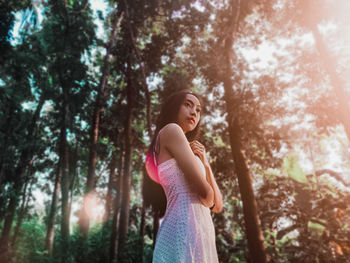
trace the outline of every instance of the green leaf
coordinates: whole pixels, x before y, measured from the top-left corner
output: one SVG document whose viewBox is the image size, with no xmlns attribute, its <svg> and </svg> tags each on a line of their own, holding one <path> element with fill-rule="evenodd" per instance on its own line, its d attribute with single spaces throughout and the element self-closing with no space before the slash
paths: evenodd
<svg viewBox="0 0 350 263">
<path fill-rule="evenodd" d="M 308 181 L 306 177 L 298 163 L 298 159 L 297 157 L 293 155 L 288 155 L 290 156 L 285 157 L 283 161 L 283 167 L 284 171 L 288 174 L 289 177 L 301 183 L 308 183 Z"/>
</svg>

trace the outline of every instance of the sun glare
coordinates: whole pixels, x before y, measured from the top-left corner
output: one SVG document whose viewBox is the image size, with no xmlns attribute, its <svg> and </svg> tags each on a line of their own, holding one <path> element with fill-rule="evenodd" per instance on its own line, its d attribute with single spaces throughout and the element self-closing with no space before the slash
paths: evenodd
<svg viewBox="0 0 350 263">
<path fill-rule="evenodd" d="M 102 222 L 103 217 L 105 209 L 104 210 L 104 206 L 101 200 L 100 200 L 95 192 L 93 192 L 89 194 L 86 199 L 86 214 L 88 215 L 89 219 L 95 222 Z"/>
</svg>

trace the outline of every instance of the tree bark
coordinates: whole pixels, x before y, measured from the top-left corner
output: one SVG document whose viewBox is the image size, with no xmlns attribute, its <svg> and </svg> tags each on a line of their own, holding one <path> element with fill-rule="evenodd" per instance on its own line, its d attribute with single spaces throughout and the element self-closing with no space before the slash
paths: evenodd
<svg viewBox="0 0 350 263">
<path fill-rule="evenodd" d="M 122 262 L 122 257 L 127 236 L 128 232 L 130 201 L 131 175 L 132 151 L 132 146 L 131 142 L 132 138 L 131 131 L 132 133 L 132 121 L 133 99 L 133 89 L 131 81 L 131 69 L 130 62 L 128 62 L 126 75 L 127 79 L 127 85 L 126 89 L 127 97 L 127 103 L 124 141 L 125 141 L 125 156 L 123 176 L 122 185 L 122 202 L 120 214 L 119 234 L 118 243 L 118 262 Z"/>
<path fill-rule="evenodd" d="M 45 247 L 48 251 L 49 255 L 52 255 L 53 244 L 54 236 L 54 221 L 56 213 L 58 198 L 59 200 L 59 196 L 61 184 L 61 174 L 58 168 L 55 180 L 54 189 L 52 196 L 50 210 L 47 222 L 47 229 L 45 243 Z"/>
<path fill-rule="evenodd" d="M 11 245 L 12 247 L 14 246 L 20 231 L 21 226 L 28 206 L 29 196 L 31 192 L 32 182 L 27 181 L 25 184 L 22 197 L 22 201 L 20 210 L 19 210 L 17 222 L 12 239 Z M 29 188 L 28 192 L 27 194 L 27 190 Z"/>
<path fill-rule="evenodd" d="M 6 156 L 6 152 L 8 147 L 9 140 L 8 139 L 4 141 L 4 145 L 2 145 L 2 151 L 0 155 L 0 188 L 2 184 L 2 183 L 5 178 L 4 170 L 3 166 L 4 162 L 4 156 Z M 4 138 L 10 138 L 10 134 L 12 133 L 11 121 L 12 122 L 13 115 L 15 108 L 11 105 L 8 110 L 7 118 L 6 123 L 6 128 L 5 126 L 6 131 L 4 135 Z M 1 219 L 1 215 L 0 217 Z"/>
<path fill-rule="evenodd" d="M 247 240 L 252 262 L 260 263 L 267 262 L 267 258 L 265 250 L 264 241 L 256 202 L 253 189 L 251 176 L 242 147 L 242 145 L 240 133 L 241 129 L 237 115 L 233 115 L 237 112 L 233 108 L 232 100 L 235 96 L 233 92 L 232 67 L 231 59 L 233 55 L 232 48 L 234 41 L 234 35 L 237 31 L 240 15 L 240 0 L 232 0 L 230 3 L 231 13 L 230 20 L 230 27 L 233 31 L 228 34 L 224 42 L 224 63 L 225 70 L 223 82 L 224 88 L 224 98 L 226 103 L 227 115 L 231 151 L 235 166 L 242 200 Z"/>
<path fill-rule="evenodd" d="M 140 254 L 142 259 L 143 259 L 144 243 L 145 228 L 146 208 L 144 200 L 142 200 L 141 216 L 140 229 L 139 234 L 140 232 L 141 241 L 141 245 L 140 243 L 141 249 Z M 143 169 L 143 179 L 146 175 L 147 176 L 145 169 L 145 166 Z M 144 180 L 142 180 L 142 185 L 144 182 Z M 141 184 L 141 189 L 143 189 L 143 187 Z"/>
<path fill-rule="evenodd" d="M 115 9 L 114 14 L 114 23 L 109 42 L 106 49 L 106 55 L 104 59 L 104 63 L 102 69 L 102 74 L 99 86 L 97 90 L 98 92 L 95 104 L 92 120 L 90 140 L 89 155 L 88 170 L 86 188 L 84 199 L 83 208 L 81 211 L 79 222 L 79 228 L 84 238 L 86 238 L 88 234 L 90 221 L 88 216 L 86 212 L 87 199 L 89 194 L 95 187 L 95 172 L 97 160 L 97 149 L 99 134 L 99 129 L 100 115 L 103 109 L 103 104 L 105 88 L 108 79 L 109 73 L 109 63 L 111 51 L 115 41 L 116 35 L 123 17 L 123 13 L 117 20 L 117 9 Z"/>
<path fill-rule="evenodd" d="M 69 197 L 68 212 L 70 216 L 71 214 L 71 209 L 73 200 L 75 185 L 77 177 L 77 164 L 79 160 L 78 151 L 78 143 L 77 143 L 74 150 L 72 148 L 69 152 Z"/>
<path fill-rule="evenodd" d="M 110 216 L 111 209 L 112 203 L 112 193 L 114 188 L 115 180 L 115 171 L 117 164 L 117 153 L 115 152 L 113 152 L 110 164 L 110 169 L 109 176 L 108 187 L 106 197 L 105 212 L 103 217 L 103 221 L 105 222 L 109 220 Z"/>
<path fill-rule="evenodd" d="M 62 240 L 61 249 L 62 249 L 61 256 L 62 263 L 64 263 L 68 257 L 69 241 L 69 218 L 70 218 L 68 198 L 69 194 L 69 173 L 68 156 L 67 133 L 67 128 L 68 108 L 68 101 L 67 94 L 65 88 L 62 88 L 63 92 L 63 101 L 61 115 L 62 116 L 60 133 L 59 156 L 59 176 L 61 179 L 61 236 Z"/>
<path fill-rule="evenodd" d="M 10 199 L 10 201 L 8 207 L 8 212 L 5 218 L 5 220 L 0 241 L 0 263 L 7 262 L 9 261 L 8 248 L 10 233 L 10 232 L 14 218 L 15 212 L 19 198 L 20 190 L 17 186 L 14 190 L 13 196 Z"/>
<path fill-rule="evenodd" d="M 121 155 L 118 162 L 118 175 L 116 183 L 116 195 L 113 202 L 113 208 L 114 206 L 113 213 L 112 221 L 111 238 L 109 252 L 109 263 L 111 263 L 114 261 L 115 255 L 116 246 L 118 230 L 119 226 L 120 212 L 121 205 L 122 189 L 122 175 L 124 160 L 124 154 L 123 145 L 122 143 Z"/>
</svg>

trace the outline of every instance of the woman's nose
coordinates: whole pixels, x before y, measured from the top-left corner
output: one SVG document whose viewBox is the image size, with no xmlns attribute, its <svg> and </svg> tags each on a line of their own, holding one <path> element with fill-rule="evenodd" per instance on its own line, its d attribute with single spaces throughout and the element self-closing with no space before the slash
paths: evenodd
<svg viewBox="0 0 350 263">
<path fill-rule="evenodd" d="M 191 115 L 197 116 L 196 115 L 197 113 L 195 109 L 193 108 L 191 108 Z"/>
</svg>

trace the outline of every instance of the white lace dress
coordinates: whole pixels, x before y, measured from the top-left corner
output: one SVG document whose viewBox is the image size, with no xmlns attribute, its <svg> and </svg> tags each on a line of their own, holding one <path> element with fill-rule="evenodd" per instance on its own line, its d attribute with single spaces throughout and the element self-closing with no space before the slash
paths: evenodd
<svg viewBox="0 0 350 263">
<path fill-rule="evenodd" d="M 215 230 L 209 208 L 202 205 L 196 194 L 192 193 L 189 189 L 183 173 L 178 166 L 175 159 L 173 158 L 162 163 L 158 166 L 160 183 L 164 189 L 167 199 L 167 205 L 164 217 L 157 234 L 155 247 L 153 255 L 153 263 L 158 263 L 162 262 L 167 263 L 213 263 L 218 262 L 218 258 L 215 241 Z M 197 158 L 202 168 L 204 178 L 205 176 L 205 170 L 203 164 L 197 156 Z"/>
</svg>

